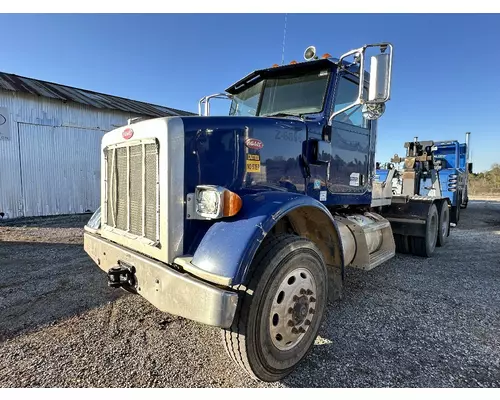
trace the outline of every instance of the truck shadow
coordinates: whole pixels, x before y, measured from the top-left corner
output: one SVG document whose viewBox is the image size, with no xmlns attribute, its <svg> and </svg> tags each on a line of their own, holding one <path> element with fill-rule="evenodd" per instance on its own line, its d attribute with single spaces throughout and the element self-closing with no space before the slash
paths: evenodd
<svg viewBox="0 0 500 400">
<path fill-rule="evenodd" d="M 127 293 L 120 290 L 110 290 L 107 286 L 105 274 L 98 269 L 83 249 L 82 225 L 89 219 L 91 215 L 78 215 L 49 218 L 35 218 L 4 222 L 0 223 L 0 343 L 19 334 L 34 330 L 115 300 Z"/>
<path fill-rule="evenodd" d="M 0 271 L 2 278 L 0 285 L 0 342 L 18 335 L 100 306 L 116 299 L 127 293 L 123 291 L 108 290 L 105 274 L 96 268 L 80 244 L 37 243 L 31 242 L 3 242 L 0 251 Z"/>
</svg>

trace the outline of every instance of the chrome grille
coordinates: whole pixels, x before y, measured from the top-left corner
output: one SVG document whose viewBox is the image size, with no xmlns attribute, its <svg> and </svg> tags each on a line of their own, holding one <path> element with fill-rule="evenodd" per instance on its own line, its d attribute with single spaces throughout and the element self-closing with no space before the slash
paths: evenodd
<svg viewBox="0 0 500 400">
<path fill-rule="evenodd" d="M 109 146 L 105 149 L 105 158 L 107 166 L 106 187 L 106 225 L 129 233 L 137 236 L 144 237 L 154 242 L 159 240 L 158 210 L 159 206 L 158 183 L 158 143 L 149 141 L 136 144 Z"/>
</svg>

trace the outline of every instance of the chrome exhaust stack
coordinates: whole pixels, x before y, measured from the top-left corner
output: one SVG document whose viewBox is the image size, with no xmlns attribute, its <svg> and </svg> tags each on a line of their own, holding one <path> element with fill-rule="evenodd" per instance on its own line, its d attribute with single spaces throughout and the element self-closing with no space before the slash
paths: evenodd
<svg viewBox="0 0 500 400">
<path fill-rule="evenodd" d="M 467 165 L 470 161 L 470 150 L 469 146 L 470 140 L 470 132 L 466 132 L 465 142 L 466 146 L 466 163 Z"/>
</svg>

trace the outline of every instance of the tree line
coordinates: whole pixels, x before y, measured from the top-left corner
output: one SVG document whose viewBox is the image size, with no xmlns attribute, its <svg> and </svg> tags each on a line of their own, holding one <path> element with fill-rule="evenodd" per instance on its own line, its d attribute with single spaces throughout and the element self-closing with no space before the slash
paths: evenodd
<svg viewBox="0 0 500 400">
<path fill-rule="evenodd" d="M 492 165 L 491 169 L 485 172 L 475 173 L 469 175 L 469 193 L 472 195 L 500 195 L 500 163 L 496 163 Z"/>
</svg>

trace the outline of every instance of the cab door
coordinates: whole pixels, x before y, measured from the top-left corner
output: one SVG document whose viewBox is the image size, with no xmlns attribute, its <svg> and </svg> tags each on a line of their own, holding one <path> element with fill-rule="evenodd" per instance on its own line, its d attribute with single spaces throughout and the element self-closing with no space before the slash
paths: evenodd
<svg viewBox="0 0 500 400">
<path fill-rule="evenodd" d="M 332 121 L 331 140 L 331 161 L 330 161 L 327 181 L 328 197 L 332 195 L 340 199 L 339 204 L 354 204 L 369 201 L 370 191 L 370 178 L 372 170 L 373 158 L 371 131 L 373 121 L 366 120 L 362 114 L 362 106 L 356 106 L 336 116 Z M 342 73 L 338 78 L 333 108 L 333 112 L 340 110 L 356 101 L 359 91 L 359 79 L 350 73 Z M 365 93 L 369 92 L 366 87 Z"/>
</svg>

